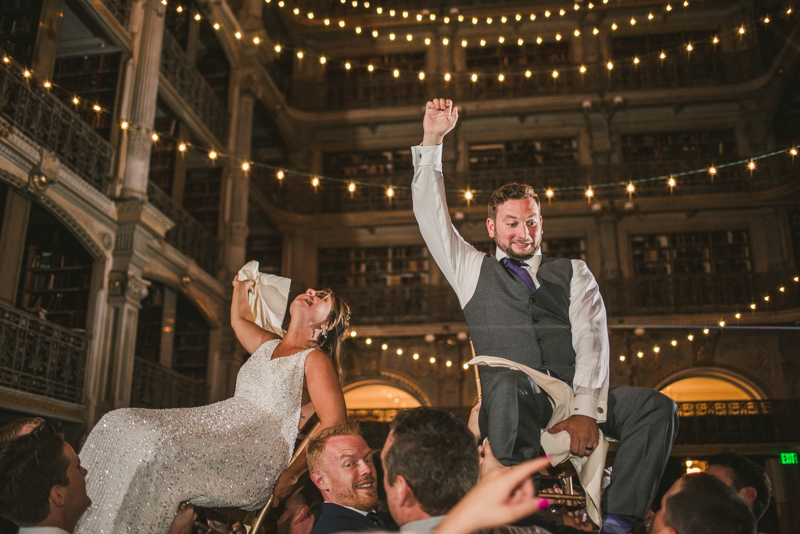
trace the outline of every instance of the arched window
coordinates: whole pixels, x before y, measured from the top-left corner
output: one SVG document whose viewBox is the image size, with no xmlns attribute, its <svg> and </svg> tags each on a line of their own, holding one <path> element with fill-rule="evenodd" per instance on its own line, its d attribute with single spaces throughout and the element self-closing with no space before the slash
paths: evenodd
<svg viewBox="0 0 800 534">
<path fill-rule="evenodd" d="M 367 384 L 350 389 L 345 392 L 345 397 L 346 405 L 349 410 L 368 409 L 399 409 L 419 407 L 421 404 L 415 397 L 406 391 L 393 385 L 385 384 Z"/>
<path fill-rule="evenodd" d="M 655 387 L 677 402 L 689 402 L 741 400 L 759 400 L 767 397 L 759 387 L 743 376 L 728 370 L 719 368 L 694 368 L 679 372 L 669 377 Z"/>
</svg>

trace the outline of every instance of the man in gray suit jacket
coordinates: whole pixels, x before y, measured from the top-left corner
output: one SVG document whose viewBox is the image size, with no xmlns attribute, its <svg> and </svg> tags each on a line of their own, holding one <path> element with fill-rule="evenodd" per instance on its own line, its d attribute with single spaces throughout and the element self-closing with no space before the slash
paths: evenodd
<svg viewBox="0 0 800 534">
<path fill-rule="evenodd" d="M 494 257 L 483 254 L 464 241 L 452 225 L 446 203 L 442 172 L 442 144 L 445 135 L 454 128 L 459 113 L 450 100 L 436 99 L 426 104 L 423 144 L 411 148 L 415 172 L 412 188 L 414 211 L 424 240 L 445 277 L 456 292 L 477 354 L 505 358 L 528 366 L 568 383 L 576 393 L 571 416 L 548 431 L 569 433 L 572 453 L 581 456 L 588 455 L 599 444 L 599 430 L 620 441 L 611 484 L 604 497 L 606 513 L 602 533 L 623 534 L 629 532 L 637 518 L 643 518 L 654 497 L 677 431 L 677 410 L 673 401 L 649 388 L 609 387 L 609 346 L 605 308 L 594 277 L 582 260 L 544 258 L 541 253 L 542 223 L 539 200 L 531 186 L 511 183 L 494 192 L 489 202 L 487 231 L 498 247 Z M 553 413 L 546 395 L 523 372 L 485 367 L 481 374 L 483 401 L 480 417 L 481 434 L 488 437 L 496 458 L 505 465 L 514 465 L 539 455 L 540 435 Z"/>
</svg>

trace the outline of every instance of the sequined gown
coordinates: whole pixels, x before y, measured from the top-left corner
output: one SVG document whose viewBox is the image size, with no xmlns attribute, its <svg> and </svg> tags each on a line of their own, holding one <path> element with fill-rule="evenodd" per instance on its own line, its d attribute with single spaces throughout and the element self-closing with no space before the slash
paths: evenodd
<svg viewBox="0 0 800 534">
<path fill-rule="evenodd" d="M 87 491 L 93 503 L 78 525 L 76 532 L 81 534 L 166 533 L 181 502 L 187 501 L 203 507 L 233 507 L 255 510 L 264 507 L 278 477 L 288 465 L 298 432 L 306 356 L 310 350 L 272 360 L 272 354 L 279 340 L 263 343 L 240 369 L 234 397 L 211 405 L 194 408 L 156 410 L 129 408 L 111 411 L 94 427 L 79 455 L 83 466 L 88 470 Z"/>
</svg>

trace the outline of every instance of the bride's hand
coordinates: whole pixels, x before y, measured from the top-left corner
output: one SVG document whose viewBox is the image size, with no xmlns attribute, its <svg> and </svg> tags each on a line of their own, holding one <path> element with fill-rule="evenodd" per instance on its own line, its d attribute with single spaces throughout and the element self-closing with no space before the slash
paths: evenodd
<svg viewBox="0 0 800 534">
<path fill-rule="evenodd" d="M 235 289 L 242 287 L 247 291 L 251 290 L 255 284 L 255 280 L 242 280 L 244 281 L 239 280 L 238 274 L 234 276 L 232 284 Z"/>
</svg>

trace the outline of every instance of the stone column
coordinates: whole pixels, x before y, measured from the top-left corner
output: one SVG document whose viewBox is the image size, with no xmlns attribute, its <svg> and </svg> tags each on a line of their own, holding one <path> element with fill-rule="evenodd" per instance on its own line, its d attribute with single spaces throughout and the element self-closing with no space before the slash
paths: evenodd
<svg viewBox="0 0 800 534">
<path fill-rule="evenodd" d="M 174 289 L 165 286 L 163 297 L 160 345 L 159 354 L 159 363 L 163 366 L 171 369 L 173 365 L 173 353 L 175 337 L 177 294 Z"/>
<path fill-rule="evenodd" d="M 601 251 L 601 278 L 606 279 L 613 279 L 618 278 L 620 274 L 619 261 L 619 255 L 617 239 L 616 217 L 611 214 L 606 214 L 601 217 L 599 223 L 599 228 Z"/>
<path fill-rule="evenodd" d="M 147 249 L 153 240 L 162 239 L 173 223 L 148 203 L 142 200 L 132 200 L 118 203 L 118 218 L 120 226 L 116 240 L 108 286 L 108 303 L 106 319 L 107 338 L 104 344 L 104 353 L 106 357 L 100 379 L 101 405 L 109 409 L 129 406 L 132 380 L 134 369 L 134 360 L 138 313 L 141 308 L 141 301 L 147 296 L 150 283 L 142 278 L 143 269 L 147 261 Z"/>
<path fill-rule="evenodd" d="M 0 300 L 10 305 L 14 306 L 16 302 L 16 297 L 23 256 L 31 203 L 30 200 L 16 193 L 13 189 L 9 189 L 2 218 L 0 236 L 0 284 Z"/>
<path fill-rule="evenodd" d="M 120 197 L 147 199 L 147 188 L 152 141 L 151 136 L 154 125 L 159 78 L 162 43 L 163 39 L 165 6 L 158 0 L 145 0 L 140 34 L 138 38 L 138 52 L 135 58 L 136 66 L 130 115 L 128 121 L 130 125 L 127 137 L 127 151 L 122 188 Z"/>
<path fill-rule="evenodd" d="M 52 79 L 60 33 L 64 0 L 43 0 L 39 28 L 36 37 L 31 68 L 35 74 L 41 78 Z"/>
</svg>

